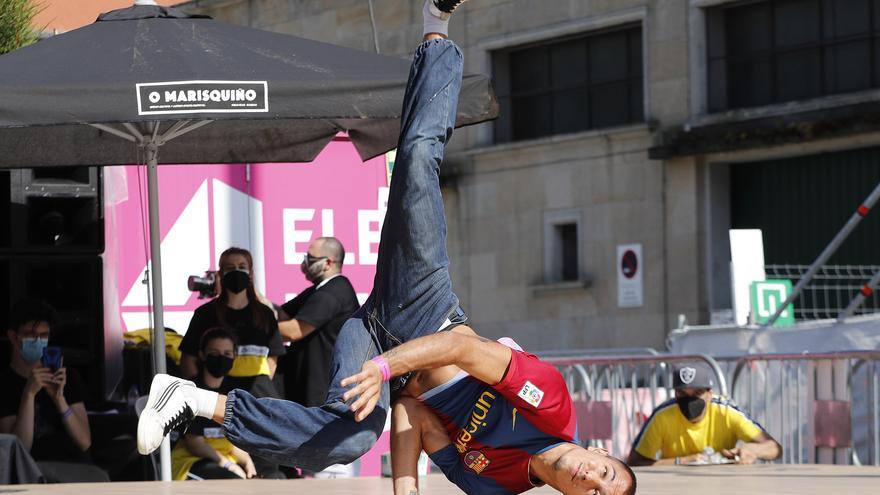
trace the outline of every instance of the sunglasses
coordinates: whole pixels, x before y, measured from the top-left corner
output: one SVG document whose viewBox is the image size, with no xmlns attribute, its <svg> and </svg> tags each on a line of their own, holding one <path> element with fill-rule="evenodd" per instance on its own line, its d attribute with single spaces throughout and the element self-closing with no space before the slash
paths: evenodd
<svg viewBox="0 0 880 495">
<path fill-rule="evenodd" d="M 306 254 L 304 258 L 304 262 L 308 265 L 310 265 L 318 261 L 324 260 L 329 258 L 326 256 L 314 257 L 307 253 Z"/>
</svg>

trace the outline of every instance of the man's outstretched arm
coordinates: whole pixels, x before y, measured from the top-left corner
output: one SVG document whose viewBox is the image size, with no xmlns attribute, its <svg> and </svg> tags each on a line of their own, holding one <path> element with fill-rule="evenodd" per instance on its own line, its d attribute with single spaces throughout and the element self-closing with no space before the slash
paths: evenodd
<svg viewBox="0 0 880 495">
<path fill-rule="evenodd" d="M 381 355 L 388 364 L 392 377 L 402 375 L 415 370 L 427 370 L 452 365 L 458 366 L 475 378 L 491 385 L 499 383 L 503 378 L 511 359 L 511 350 L 502 344 L 477 336 L 468 326 L 460 325 L 450 331 L 440 332 L 412 340 L 394 348 Z M 359 421 L 368 416 L 378 401 L 383 381 L 381 366 L 373 361 L 366 361 L 363 366 L 361 372 L 341 381 L 342 386 L 355 385 L 342 396 L 345 401 L 358 397 L 350 407 L 355 413 L 355 419 Z"/>
<path fill-rule="evenodd" d="M 751 464 L 755 462 L 759 459 L 766 460 L 775 460 L 782 456 L 782 447 L 775 439 L 765 432 L 762 431 L 756 438 L 744 444 L 740 447 L 722 450 L 721 454 L 728 458 L 735 459 L 737 463 L 744 464 Z"/>
<path fill-rule="evenodd" d="M 413 495 L 418 493 L 418 473 L 417 466 L 419 457 L 422 450 L 430 455 L 451 444 L 443 425 L 434 413 L 416 399 L 405 395 L 394 403 L 391 410 L 391 458 L 394 495 Z"/>
</svg>

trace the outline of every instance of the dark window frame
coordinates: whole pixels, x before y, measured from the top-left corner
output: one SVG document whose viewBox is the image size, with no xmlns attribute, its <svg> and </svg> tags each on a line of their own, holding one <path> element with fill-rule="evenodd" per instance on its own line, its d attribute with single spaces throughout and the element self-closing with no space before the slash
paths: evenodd
<svg viewBox="0 0 880 495">
<path fill-rule="evenodd" d="M 515 142 L 589 130 L 644 122 L 645 109 L 643 27 L 641 21 L 564 37 L 492 51 L 492 59 L 496 90 L 501 106 L 501 115 L 495 124 L 495 143 Z M 590 68 L 591 58 L 590 49 L 601 43 L 622 36 L 625 44 L 625 70 L 621 77 L 597 81 L 593 80 L 594 75 Z M 554 79 L 553 54 L 572 46 L 583 52 L 583 80 L 565 83 Z M 545 79 L 532 87 L 524 89 L 514 87 L 518 74 L 513 73 L 515 65 L 530 56 L 538 56 L 545 70 L 539 72 Z M 608 101 L 593 95 L 603 90 L 622 92 L 616 103 L 624 103 L 625 107 L 620 113 L 599 108 L 593 101 Z M 539 102 L 540 115 L 522 113 L 530 100 Z M 604 119 L 597 118 L 596 112 L 603 112 Z M 579 109 L 569 106 L 583 104 Z M 583 118 L 572 117 L 575 113 Z M 535 122 L 542 119 L 546 122 Z"/>
<path fill-rule="evenodd" d="M 543 249 L 542 255 L 543 261 L 542 282 L 549 285 L 569 283 L 583 280 L 584 262 L 583 258 L 585 246 L 582 234 L 583 230 L 583 212 L 577 208 L 561 210 L 545 211 L 543 217 Z"/>
<path fill-rule="evenodd" d="M 804 100 L 873 89 L 880 87 L 880 73 L 878 55 L 880 51 L 880 0 L 867 0 L 867 30 L 859 33 L 837 34 L 835 23 L 839 5 L 832 0 L 807 0 L 816 10 L 816 39 L 786 45 L 778 41 L 776 27 L 779 7 L 793 0 L 751 0 L 720 5 L 706 9 L 706 23 L 707 99 L 709 113 Z M 749 9 L 766 17 L 768 45 L 762 49 L 742 54 L 731 54 L 731 34 L 728 30 L 731 13 L 744 14 Z M 786 96 L 779 86 L 786 77 L 779 72 L 781 64 L 787 58 L 797 54 L 818 57 L 818 66 L 814 68 L 816 77 L 804 82 L 815 84 L 819 89 L 802 96 Z M 766 64 L 767 87 L 760 87 L 767 92 L 764 98 L 734 93 L 743 86 L 733 83 L 734 66 L 745 67 L 751 64 Z M 867 44 L 867 75 L 867 84 L 861 87 L 846 88 L 847 81 L 838 71 L 838 64 L 842 64 L 846 56 L 855 53 L 855 44 Z M 848 45 L 852 46 L 853 52 L 837 52 Z M 810 70 L 805 64 L 801 69 Z"/>
<path fill-rule="evenodd" d="M 559 273 L 557 275 L 560 281 L 565 282 L 576 281 L 580 279 L 580 268 L 579 258 L 580 254 L 579 237 L 579 230 L 577 222 L 567 222 L 554 225 L 554 235 L 557 239 L 556 251 L 555 255 L 559 257 Z"/>
</svg>

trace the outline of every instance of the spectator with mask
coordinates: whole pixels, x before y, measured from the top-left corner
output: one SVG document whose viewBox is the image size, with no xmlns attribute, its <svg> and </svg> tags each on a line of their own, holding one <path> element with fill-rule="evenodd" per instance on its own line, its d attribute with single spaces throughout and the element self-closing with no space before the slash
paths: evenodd
<svg viewBox="0 0 880 495">
<path fill-rule="evenodd" d="M 327 394 L 331 356 L 339 332 L 343 324 L 359 306 L 355 292 L 349 280 L 341 273 L 345 253 L 343 245 L 335 237 L 319 237 L 311 243 L 300 267 L 311 286 L 281 307 L 281 319 L 290 318 L 279 322 L 279 330 L 285 340 L 291 342 L 288 352 L 282 359 L 282 372 L 284 376 L 285 399 L 307 406 L 319 406 L 323 404 Z"/>
<path fill-rule="evenodd" d="M 755 421 L 725 398 L 714 396 L 712 391 L 715 386 L 714 372 L 703 363 L 694 363 L 675 367 L 673 371 L 673 386 L 675 390 L 675 397 L 656 408 L 634 441 L 628 461 L 630 465 L 706 464 L 714 462 L 711 457 L 715 452 L 730 462 L 741 464 L 751 464 L 760 459 L 769 460 L 777 459 L 782 453 L 781 446 Z"/>
<path fill-rule="evenodd" d="M 82 378 L 74 369 L 66 368 L 61 360 L 56 369 L 47 368 L 41 360 L 48 343 L 55 313 L 44 301 L 24 300 L 12 307 L 7 333 L 12 349 L 10 366 L 0 371 L 0 433 L 15 434 L 37 462 L 44 476 L 51 482 L 78 482 L 109 481 L 107 473 L 94 465 L 90 456 L 91 436 L 88 417 L 84 404 L 86 393 Z"/>
<path fill-rule="evenodd" d="M 257 474 L 254 462 L 248 453 L 232 445 L 224 436 L 221 428 L 209 420 L 198 417 L 190 426 L 185 434 L 172 451 L 172 477 L 176 480 L 187 480 L 252 478 Z M 228 330 L 222 327 L 217 327 L 206 330 L 202 337 L 198 355 L 200 371 L 195 381 L 200 387 L 220 393 L 228 393 L 231 389 L 224 378 L 232 368 L 235 357 L 236 341 L 235 336 Z"/>
<path fill-rule="evenodd" d="M 246 390 L 257 397 L 281 398 L 272 381 L 276 370 L 278 356 L 283 355 L 285 351 L 275 316 L 271 309 L 259 300 L 253 281 L 253 259 L 248 250 L 232 247 L 222 253 L 219 260 L 219 296 L 204 304 L 195 310 L 188 329 L 180 344 L 181 358 L 180 366 L 182 377 L 192 379 L 197 378 L 199 345 L 204 332 L 213 327 L 221 326 L 230 330 L 239 342 L 234 364 L 225 381 L 233 387 Z"/>
<path fill-rule="evenodd" d="M 232 247 L 223 252 L 219 259 L 219 296 L 195 310 L 188 329 L 179 346 L 181 353 L 181 374 L 186 378 L 197 379 L 199 346 L 203 335 L 207 330 L 218 326 L 226 328 L 233 333 L 237 341 L 237 347 L 232 367 L 223 381 L 230 389 L 244 389 L 256 397 L 282 398 L 273 381 L 279 359 L 285 352 L 275 315 L 272 309 L 262 302 L 254 286 L 252 254 L 244 249 Z M 255 456 L 258 477 L 263 478 L 284 478 L 276 463 Z"/>
</svg>

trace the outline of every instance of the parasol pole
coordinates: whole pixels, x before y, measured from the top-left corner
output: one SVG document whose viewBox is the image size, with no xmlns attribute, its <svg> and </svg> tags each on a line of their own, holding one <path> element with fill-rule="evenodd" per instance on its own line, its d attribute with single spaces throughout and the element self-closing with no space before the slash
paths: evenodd
<svg viewBox="0 0 880 495">
<path fill-rule="evenodd" d="M 151 132 L 145 134 L 133 123 L 122 123 L 123 130 L 108 124 L 90 123 L 89 125 L 107 133 L 137 144 L 144 149 L 146 154 L 150 251 L 150 278 L 151 284 L 153 325 L 151 331 L 154 369 L 154 374 L 166 373 L 166 360 L 162 289 L 161 256 L 161 234 L 159 221 L 158 176 L 158 151 L 160 146 L 171 140 L 200 128 L 214 121 L 208 119 L 196 121 L 187 120 L 177 121 L 160 136 L 159 132 L 160 122 L 150 124 Z M 159 449 L 160 465 L 160 481 L 171 481 L 170 442 L 166 435 Z"/>
<path fill-rule="evenodd" d="M 145 146 L 147 157 L 147 178 L 151 269 L 151 278 L 153 325 L 153 334 L 154 370 L 156 374 L 166 372 L 165 344 L 162 289 L 161 254 L 160 230 L 158 204 L 158 143 L 152 138 Z M 170 441 L 166 435 L 160 447 L 160 480 L 165 481 L 171 481 L 170 448 Z"/>
</svg>

